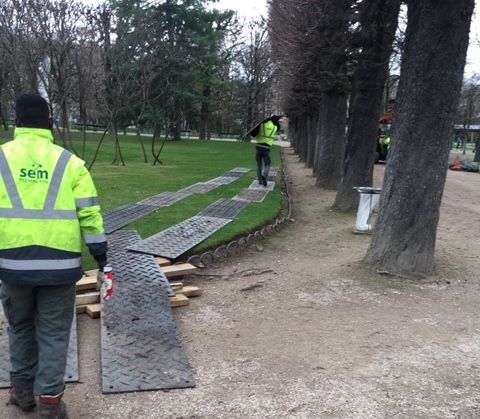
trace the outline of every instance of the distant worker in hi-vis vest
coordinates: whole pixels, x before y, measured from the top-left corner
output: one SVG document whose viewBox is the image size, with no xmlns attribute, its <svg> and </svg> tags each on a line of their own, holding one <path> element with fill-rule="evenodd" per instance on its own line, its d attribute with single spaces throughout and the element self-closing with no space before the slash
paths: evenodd
<svg viewBox="0 0 480 419">
<path fill-rule="evenodd" d="M 39 396 L 39 416 L 43 419 L 67 418 L 66 407 L 62 399 L 70 333 L 75 306 L 75 283 L 82 277 L 81 258 L 82 237 L 101 269 L 107 263 L 107 244 L 95 186 L 83 160 L 53 143 L 52 126 L 47 102 L 40 96 L 26 93 L 15 102 L 16 124 L 14 139 L 0 146 L 0 257 L 1 301 L 8 322 L 11 368 L 10 403 L 25 411 L 33 410 L 36 405 L 35 396 Z"/>
<path fill-rule="evenodd" d="M 283 117 L 279 115 L 273 115 L 263 121 L 250 131 L 251 135 L 256 138 L 256 152 L 257 174 L 258 183 L 266 187 L 267 188 L 268 176 L 271 164 L 270 149 L 280 128 L 279 120 Z"/>
</svg>

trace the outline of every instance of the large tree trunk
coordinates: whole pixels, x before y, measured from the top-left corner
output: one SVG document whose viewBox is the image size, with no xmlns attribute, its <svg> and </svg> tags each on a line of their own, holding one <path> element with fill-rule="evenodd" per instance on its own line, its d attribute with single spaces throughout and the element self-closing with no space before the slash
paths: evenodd
<svg viewBox="0 0 480 419">
<path fill-rule="evenodd" d="M 203 90 L 203 99 L 201 104 L 200 117 L 200 121 L 199 140 L 205 140 L 209 139 L 209 131 L 210 109 L 210 104 L 211 90 L 210 86 L 206 86 Z"/>
<path fill-rule="evenodd" d="M 300 142 L 299 140 L 300 136 L 299 132 L 300 130 L 300 126 L 298 118 L 294 117 L 293 118 L 289 118 L 288 129 L 288 135 L 290 138 L 290 143 L 296 155 L 297 154 L 298 156 L 298 151 L 300 146 Z"/>
<path fill-rule="evenodd" d="M 62 122 L 63 134 L 66 137 L 70 138 L 70 135 L 67 135 L 70 131 L 68 116 L 68 111 L 66 99 L 61 103 L 61 118 Z"/>
<path fill-rule="evenodd" d="M 298 150 L 299 160 L 302 162 L 306 162 L 307 157 L 308 141 L 307 118 L 303 115 L 299 121 L 298 138 Z"/>
<path fill-rule="evenodd" d="M 311 63 L 316 66 L 316 73 L 318 73 L 318 96 L 317 103 L 319 114 L 318 134 L 313 172 L 316 177 L 316 185 L 322 188 L 331 189 L 337 189 L 341 179 L 345 145 L 345 138 L 347 103 L 347 92 L 349 88 L 347 81 L 347 56 L 346 52 L 347 36 L 352 0 L 324 0 L 317 3 L 320 21 L 318 25 L 321 29 L 316 38 L 317 45 L 313 50 L 317 59 Z"/>
<path fill-rule="evenodd" d="M 289 124 L 288 135 L 290 142 L 291 146 L 293 149 L 295 154 L 298 154 L 298 150 L 297 131 L 297 119 L 293 117 L 289 117 Z"/>
<path fill-rule="evenodd" d="M 7 77 L 7 72 L 2 70 L 0 70 L 0 119 L 1 123 L 3 126 L 5 131 L 8 131 L 8 115 L 5 111 L 5 106 L 4 100 L 5 102 L 4 93 L 5 87 L 7 83 L 6 81 Z"/>
<path fill-rule="evenodd" d="M 345 147 L 345 135 L 347 103 L 345 94 L 337 92 L 328 92 L 323 95 L 321 111 L 319 118 L 319 137 L 317 141 L 317 146 L 316 157 L 314 167 L 314 173 L 316 176 L 316 185 L 322 188 L 335 190 L 340 182 L 342 171 L 342 165 Z"/>
<path fill-rule="evenodd" d="M 182 140 L 181 139 L 181 131 L 183 119 L 182 118 L 182 106 L 181 102 L 179 98 L 175 98 L 174 107 L 174 125 L 173 140 L 178 141 Z"/>
<path fill-rule="evenodd" d="M 476 162 L 480 162 L 480 138 L 478 138 L 475 142 L 475 153 L 473 161 Z"/>
<path fill-rule="evenodd" d="M 357 186 L 368 186 L 372 185 L 378 126 L 378 119 L 382 102 L 383 89 L 388 71 L 388 64 L 396 29 L 401 0 L 371 0 L 364 3 L 360 20 L 364 40 L 361 44 L 363 52 L 353 78 L 354 82 L 354 94 L 350 110 L 350 115 L 342 179 L 333 206 L 343 211 L 350 211 L 356 209 L 358 202 L 358 194 L 352 187 Z"/>
<path fill-rule="evenodd" d="M 409 4 L 408 18 L 398 97 L 396 103 L 396 115 L 392 134 L 393 142 L 387 165 L 376 228 L 365 261 L 391 273 L 424 274 L 432 272 L 437 227 L 441 200 L 446 176 L 451 140 L 452 123 L 461 85 L 467 50 L 471 17 L 475 0 L 411 0 Z"/>
<path fill-rule="evenodd" d="M 318 113 L 315 115 L 309 115 L 307 118 L 307 150 L 306 163 L 306 167 L 313 168 L 315 157 L 316 143 L 318 136 Z"/>
</svg>

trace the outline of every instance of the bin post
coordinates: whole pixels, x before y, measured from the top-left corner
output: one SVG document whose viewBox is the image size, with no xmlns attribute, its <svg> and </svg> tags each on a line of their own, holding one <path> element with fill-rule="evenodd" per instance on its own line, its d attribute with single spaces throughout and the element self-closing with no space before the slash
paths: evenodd
<svg viewBox="0 0 480 419">
<path fill-rule="evenodd" d="M 367 234 L 371 233 L 373 228 L 371 224 L 369 224 L 369 220 L 373 210 L 378 206 L 381 190 L 381 188 L 365 187 L 354 187 L 354 189 L 358 191 L 360 195 L 359 203 L 358 207 L 354 233 L 362 234 Z"/>
</svg>

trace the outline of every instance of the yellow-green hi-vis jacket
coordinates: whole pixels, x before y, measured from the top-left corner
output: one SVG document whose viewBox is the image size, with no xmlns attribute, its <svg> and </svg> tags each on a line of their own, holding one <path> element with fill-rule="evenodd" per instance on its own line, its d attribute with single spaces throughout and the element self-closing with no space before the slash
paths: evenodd
<svg viewBox="0 0 480 419">
<path fill-rule="evenodd" d="M 0 145 L 0 280 L 15 285 L 58 285 L 72 283 L 81 278 L 81 238 L 82 234 L 91 254 L 98 260 L 106 260 L 107 244 L 95 187 L 91 177 L 82 160 L 64 149 L 54 144 L 52 133 L 47 129 L 15 128 L 14 140 Z"/>
<path fill-rule="evenodd" d="M 272 121 L 268 121 L 261 124 L 259 128 L 259 132 L 256 137 L 256 141 L 258 145 L 262 145 L 267 146 L 267 149 L 271 147 L 275 138 L 277 131 L 277 127 Z"/>
</svg>

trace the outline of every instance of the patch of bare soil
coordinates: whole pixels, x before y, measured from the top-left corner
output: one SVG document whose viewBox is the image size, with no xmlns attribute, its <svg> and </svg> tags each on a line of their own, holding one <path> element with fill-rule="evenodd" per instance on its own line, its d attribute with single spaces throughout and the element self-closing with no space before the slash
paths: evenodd
<svg viewBox="0 0 480 419">
<path fill-rule="evenodd" d="M 361 265 L 371 236 L 352 234 L 355 216 L 329 211 L 335 193 L 317 189 L 309 171 L 286 149 L 289 181 L 293 192 L 295 221 L 257 246 L 253 246 L 239 257 L 203 270 L 201 275 L 189 279 L 203 289 L 203 295 L 191 301 L 190 307 L 175 309 L 179 330 L 196 379 L 195 389 L 112 395 L 102 395 L 100 383 L 99 322 L 79 315 L 79 334 L 82 384 L 68 385 L 66 395 L 71 418 L 240 418 L 480 418 L 480 366 L 479 277 L 480 174 L 449 172 L 438 234 L 436 275 L 416 281 L 375 274 Z M 22 418 L 10 407 L 2 408 L 0 417 Z M 384 166 L 376 166 L 377 187 L 381 184 Z"/>
</svg>

